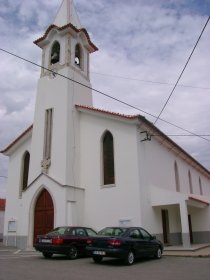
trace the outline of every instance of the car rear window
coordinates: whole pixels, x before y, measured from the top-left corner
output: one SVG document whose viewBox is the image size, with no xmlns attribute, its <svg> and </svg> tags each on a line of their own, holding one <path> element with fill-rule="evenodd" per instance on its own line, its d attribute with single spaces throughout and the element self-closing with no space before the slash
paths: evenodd
<svg viewBox="0 0 210 280">
<path fill-rule="evenodd" d="M 59 227 L 57 228 L 56 228 L 52 231 L 47 234 L 51 235 L 64 235 L 65 231 L 66 231 L 66 227 Z"/>
<path fill-rule="evenodd" d="M 98 234 L 98 235 L 105 236 L 120 236 L 127 230 L 124 228 L 104 228 L 106 229 L 102 229 Z"/>
</svg>

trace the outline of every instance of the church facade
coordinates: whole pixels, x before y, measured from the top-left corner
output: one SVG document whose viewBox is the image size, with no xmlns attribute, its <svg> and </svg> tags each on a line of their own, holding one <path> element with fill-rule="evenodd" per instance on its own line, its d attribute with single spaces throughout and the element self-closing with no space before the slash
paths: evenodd
<svg viewBox="0 0 210 280">
<path fill-rule="evenodd" d="M 37 94 L 33 124 L 1 152 L 9 158 L 8 177 L 4 231 L 4 244 L 16 246 L 21 249 L 32 247 L 35 237 L 39 234 L 45 233 L 57 226 L 68 225 L 90 226 L 97 231 L 106 226 L 141 226 L 157 236 L 166 244 L 174 245 L 181 244 L 187 248 L 192 243 L 210 243 L 210 172 L 175 143 L 145 118 L 139 115 L 127 115 L 106 111 L 93 107 L 91 85 L 89 75 L 90 55 L 98 49 L 91 40 L 86 29 L 81 26 L 72 1 L 64 0 L 56 16 L 54 23 L 48 28 L 43 36 L 34 42 L 42 51 L 42 69 L 37 88 Z"/>
</svg>

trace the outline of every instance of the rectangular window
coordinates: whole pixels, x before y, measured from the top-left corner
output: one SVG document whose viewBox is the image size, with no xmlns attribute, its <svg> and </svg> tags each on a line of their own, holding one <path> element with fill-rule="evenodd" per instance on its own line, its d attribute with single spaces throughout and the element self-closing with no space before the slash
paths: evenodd
<svg viewBox="0 0 210 280">
<path fill-rule="evenodd" d="M 53 113 L 53 109 L 47 109 L 45 113 L 45 127 L 44 144 L 44 159 L 50 159 L 51 157 L 51 150 L 52 132 L 52 125 Z"/>
<path fill-rule="evenodd" d="M 8 224 L 8 232 L 16 232 L 17 226 L 17 222 L 13 220 L 11 221 L 9 221 Z"/>
</svg>

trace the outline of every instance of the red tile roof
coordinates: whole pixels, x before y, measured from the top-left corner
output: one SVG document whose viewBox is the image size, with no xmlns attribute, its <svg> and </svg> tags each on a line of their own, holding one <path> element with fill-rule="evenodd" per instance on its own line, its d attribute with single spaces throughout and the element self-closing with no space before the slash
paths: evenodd
<svg viewBox="0 0 210 280">
<path fill-rule="evenodd" d="M 0 199 L 0 211 L 5 211 L 5 209 L 6 199 Z"/>
<path fill-rule="evenodd" d="M 101 113 L 107 114 L 113 116 L 121 117 L 123 118 L 132 120 L 137 118 L 140 116 L 138 115 L 129 115 L 113 112 L 97 108 L 81 105 L 75 105 L 77 109 L 78 108 L 84 109 L 88 110 Z"/>
<path fill-rule="evenodd" d="M 193 196 L 189 196 L 189 199 L 199 202 L 203 203 L 207 205 L 209 205 L 210 203 L 202 198 L 200 198 Z"/>
<path fill-rule="evenodd" d="M 70 23 L 61 27 L 59 27 L 55 25 L 50 25 L 43 36 L 40 38 L 34 41 L 34 45 L 35 44 L 39 46 L 39 44 L 42 40 L 46 39 L 47 36 L 52 29 L 57 29 L 55 30 L 61 31 L 69 28 L 73 29 L 76 33 L 80 33 L 80 32 L 84 33 L 84 34 L 86 37 L 88 41 L 88 42 L 93 49 L 93 51 L 97 51 L 98 49 L 92 42 L 90 39 L 89 35 L 86 29 L 84 28 L 78 29 L 72 24 Z"/>
</svg>

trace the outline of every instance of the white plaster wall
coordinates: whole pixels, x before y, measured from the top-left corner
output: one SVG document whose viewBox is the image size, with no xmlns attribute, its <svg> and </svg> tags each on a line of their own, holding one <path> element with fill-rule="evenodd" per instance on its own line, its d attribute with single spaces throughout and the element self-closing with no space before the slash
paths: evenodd
<svg viewBox="0 0 210 280">
<path fill-rule="evenodd" d="M 47 75 L 39 80 L 34 123 L 32 145 L 32 152 L 30 176 L 31 181 L 41 173 L 41 161 L 43 158 L 43 152 L 45 117 L 45 113 L 46 109 L 53 108 L 53 129 L 52 134 L 51 165 L 49 169 L 49 175 L 64 184 L 77 185 L 78 175 L 73 174 L 76 170 L 75 165 L 77 165 L 79 148 L 76 143 L 80 142 L 77 140 L 78 128 L 77 113 L 74 104 L 81 104 L 81 100 L 91 106 L 92 98 L 89 89 L 82 87 L 77 84 L 75 84 L 68 80 L 58 76 L 54 79 L 50 79 Z M 83 82 L 81 76 L 80 79 L 77 72 L 74 73 L 66 68 L 59 71 L 62 75 L 72 77 L 78 81 Z M 85 81 L 87 85 L 90 85 L 88 81 Z M 77 180 L 73 178 L 77 177 Z"/>
<path fill-rule="evenodd" d="M 209 207 L 203 208 L 188 207 L 190 216 L 191 214 L 192 230 L 195 231 L 210 231 L 210 214 Z"/>
<path fill-rule="evenodd" d="M 9 220 L 14 220 L 18 221 L 22 218 L 21 213 L 21 201 L 19 197 L 21 185 L 22 163 L 22 159 L 25 152 L 25 151 L 29 151 L 30 154 L 31 144 L 31 139 L 29 139 L 23 143 L 16 152 L 15 152 L 11 155 L 9 159 L 8 176 L 7 186 L 6 193 L 6 198 L 7 200 L 5 212 L 5 218 L 4 235 L 7 235 L 8 225 Z M 18 227 L 17 229 L 20 233 L 22 229 Z"/>
<path fill-rule="evenodd" d="M 179 204 L 173 207 L 169 204 L 180 202 L 184 199 L 183 195 L 186 195 L 186 200 L 190 192 L 189 186 L 188 169 L 191 173 L 193 192 L 195 194 L 200 194 L 199 185 L 199 175 L 201 179 L 204 195 L 209 195 L 210 187 L 210 181 L 191 166 L 176 156 L 173 152 L 168 150 L 164 146 L 159 144 L 153 137 L 151 141 L 139 142 L 140 178 L 142 187 L 141 190 L 141 212 L 145 214 L 142 217 L 142 226 L 146 228 L 151 232 L 156 233 L 162 232 L 162 227 L 161 208 L 152 208 L 151 201 L 151 195 L 149 190 L 153 185 L 159 189 L 156 194 L 156 198 L 162 195 L 164 199 L 162 209 L 168 209 L 169 211 L 170 233 L 181 231 L 180 217 Z M 180 187 L 180 199 L 179 195 L 176 191 L 175 178 L 174 165 L 175 159 L 177 163 L 179 171 Z M 202 225 L 206 223 L 205 216 L 199 224 Z M 158 205 L 162 205 L 159 200 Z M 176 198 L 174 202 L 172 198 Z M 140 134 L 140 139 L 143 139 Z M 164 205 L 168 203 L 168 206 Z"/>
<path fill-rule="evenodd" d="M 34 120 L 34 126 L 33 131 L 31 168 L 29 176 L 31 182 L 41 173 L 41 162 L 43 158 L 44 133 L 45 123 L 45 113 L 46 109 L 53 108 L 53 120 L 51 164 L 49 171 L 49 175 L 62 183 L 74 186 L 79 185 L 79 176 L 78 172 L 79 160 L 79 135 L 77 113 L 75 109 L 75 104 L 92 106 L 92 97 L 91 86 L 88 75 L 89 63 L 89 54 L 83 45 L 84 37 L 77 35 L 74 37 L 68 35 L 62 36 L 56 31 L 51 31 L 48 39 L 52 41 L 44 47 L 43 54 L 43 67 L 55 69 L 62 77 L 57 75 L 53 80 L 49 75 L 42 76 L 38 83 L 37 95 Z M 50 56 L 52 46 L 56 39 L 60 44 L 60 62 L 50 66 Z M 80 69 L 74 62 L 76 43 L 80 43 L 83 54 L 83 69 Z M 82 83 L 88 87 L 81 86 Z M 47 70 L 43 71 L 47 74 Z"/>
<path fill-rule="evenodd" d="M 106 226 L 110 226 L 119 225 L 120 220 L 131 220 L 131 225 L 141 225 L 139 197 L 139 181 L 137 145 L 137 137 L 136 126 L 118 121 L 98 115 L 96 116 L 84 113 L 81 113 L 80 126 L 80 136 L 81 158 L 80 162 L 81 178 L 81 185 L 86 189 L 85 194 L 85 222 L 90 226 L 98 230 Z M 115 173 L 115 177 L 116 181 L 114 186 L 103 186 L 102 181 L 102 166 L 101 162 L 102 158 L 101 153 L 101 139 L 105 130 L 109 130 L 112 133 L 114 141 Z"/>
<path fill-rule="evenodd" d="M 203 191 L 204 195 L 210 195 L 210 181 L 204 175 L 199 172 L 194 168 L 183 160 L 177 157 L 174 153 L 158 143 L 153 137 L 151 141 L 140 142 L 140 159 L 142 154 L 144 155 L 144 161 L 146 165 L 145 169 L 147 178 L 150 185 L 154 185 L 172 191 L 176 191 L 174 164 L 175 160 L 178 166 L 180 183 L 180 192 L 190 194 L 189 184 L 188 171 L 190 170 L 191 174 L 193 190 L 193 194 L 200 194 L 199 185 L 199 175 L 202 183 Z"/>
<path fill-rule="evenodd" d="M 72 224 L 76 225 L 83 224 L 84 198 L 84 190 L 80 189 L 74 189 L 70 187 L 66 186 L 62 186 L 53 180 L 43 174 L 38 178 L 33 183 L 22 195 L 22 199 L 18 199 L 17 196 L 13 196 L 11 201 L 11 195 L 7 202 L 7 210 L 5 220 L 5 225 L 4 236 L 28 236 L 28 246 L 32 248 L 33 242 L 34 220 L 34 211 L 37 199 L 41 191 L 45 188 L 50 194 L 52 198 L 54 207 L 54 227 L 66 225 L 72 225 Z M 17 231 L 12 233 L 7 231 L 8 227 L 8 221 L 13 220 L 17 221 Z M 72 208 L 68 208 L 68 202 L 74 202 L 74 214 Z M 72 215 L 76 219 L 72 220 Z"/>
<path fill-rule="evenodd" d="M 51 195 L 53 200 L 54 206 L 54 222 L 55 226 L 66 225 L 68 221 L 67 220 L 67 214 L 71 217 L 71 213 L 67 213 L 67 195 L 71 199 L 72 194 L 68 194 L 70 190 L 68 187 L 62 187 L 61 185 L 50 179 L 46 176 L 42 175 L 35 180 L 24 193 L 23 191 L 21 197 L 19 197 L 19 193 L 21 173 L 21 167 L 22 157 L 26 150 L 30 152 L 31 139 L 30 139 L 22 144 L 19 148 L 10 158 L 9 163 L 8 175 L 7 196 L 6 194 L 7 199 L 5 216 L 4 231 L 4 236 L 28 236 L 30 240 L 29 241 L 31 247 L 32 245 L 33 230 L 34 214 L 34 209 L 37 197 L 42 189 L 46 188 Z M 17 227 L 16 232 L 8 232 L 8 221 L 17 221 Z M 77 194 L 76 192 L 75 202 L 80 205 L 78 201 L 81 198 L 77 198 Z"/>
</svg>

